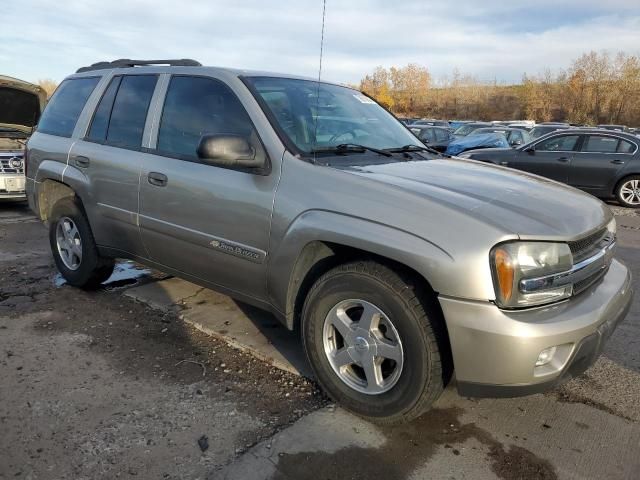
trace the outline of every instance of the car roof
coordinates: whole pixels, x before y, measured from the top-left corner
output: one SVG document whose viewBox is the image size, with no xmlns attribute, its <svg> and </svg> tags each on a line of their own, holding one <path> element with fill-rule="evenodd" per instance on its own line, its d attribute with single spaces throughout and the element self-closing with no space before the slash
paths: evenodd
<svg viewBox="0 0 640 480">
<path fill-rule="evenodd" d="M 449 131 L 449 128 L 441 126 L 435 125 L 410 125 L 409 127 L 411 128 L 423 130 L 430 129 L 438 129 L 442 130 Z"/>
<path fill-rule="evenodd" d="M 82 70 L 68 76 L 65 78 L 76 78 L 102 76 L 109 74 L 113 72 L 119 74 L 160 74 L 164 73 L 183 74 L 219 77 L 270 77 L 303 80 L 317 82 L 317 78 L 291 74 L 280 73 L 269 71 L 209 66 L 175 65 L 177 66 L 165 65 L 115 66 L 111 67 L 101 67 L 92 69 L 89 67 L 84 67 L 78 70 Z M 339 86 L 358 91 L 360 91 L 348 85 L 321 80 L 320 83 Z"/>
<path fill-rule="evenodd" d="M 565 130 L 551 132 L 535 140 L 537 141 L 543 138 L 550 137 L 559 134 L 568 134 L 572 135 L 577 134 L 595 134 L 609 136 L 616 136 L 637 143 L 639 138 L 632 134 L 625 132 L 608 130 L 596 128 L 571 128 L 569 129 L 563 129 Z"/>
</svg>

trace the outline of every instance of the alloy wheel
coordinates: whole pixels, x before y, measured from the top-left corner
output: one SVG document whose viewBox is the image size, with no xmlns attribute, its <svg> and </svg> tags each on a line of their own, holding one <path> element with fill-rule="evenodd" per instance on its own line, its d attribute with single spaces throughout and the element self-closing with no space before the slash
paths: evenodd
<svg viewBox="0 0 640 480">
<path fill-rule="evenodd" d="M 366 301 L 357 299 L 348 299 L 340 302 L 331 309 L 325 319 L 323 329 L 323 342 L 325 355 L 333 370 L 341 380 L 350 387 L 359 392 L 370 395 L 382 394 L 390 390 L 398 381 L 402 371 L 404 359 L 403 348 L 399 334 L 389 317 L 378 307 Z"/>
<path fill-rule="evenodd" d="M 620 188 L 620 196 L 622 200 L 626 203 L 630 205 L 640 205 L 640 180 L 636 179 L 632 179 L 625 182 Z"/>
<path fill-rule="evenodd" d="M 62 217 L 57 221 L 56 232 L 56 243 L 58 252 L 61 259 L 65 266 L 71 270 L 77 270 L 80 266 L 82 259 L 82 241 L 77 227 L 73 220 L 68 217 Z"/>
</svg>

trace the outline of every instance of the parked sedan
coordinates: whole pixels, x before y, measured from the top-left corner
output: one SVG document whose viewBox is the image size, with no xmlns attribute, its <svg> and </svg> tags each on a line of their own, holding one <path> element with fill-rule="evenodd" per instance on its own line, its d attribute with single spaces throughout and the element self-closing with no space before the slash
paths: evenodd
<svg viewBox="0 0 640 480">
<path fill-rule="evenodd" d="M 487 127 L 485 128 L 480 128 L 474 131 L 473 131 L 471 135 L 493 133 L 497 133 L 504 134 L 510 146 L 514 147 L 520 145 L 526 144 L 531 140 L 527 132 L 515 128 L 501 127 Z"/>
<path fill-rule="evenodd" d="M 628 127 L 624 125 L 606 124 L 599 124 L 601 125 L 597 125 L 597 128 L 616 131 L 625 132 L 629 132 L 629 128 Z"/>
<path fill-rule="evenodd" d="M 449 122 L 444 120 L 426 119 L 422 119 L 415 121 L 409 125 L 410 127 L 417 126 L 434 126 L 450 128 Z"/>
<path fill-rule="evenodd" d="M 434 126 L 409 126 L 410 130 L 426 145 L 440 152 L 444 152 L 451 141 L 454 137 L 449 128 Z"/>
<path fill-rule="evenodd" d="M 456 137 L 463 137 L 468 135 L 479 128 L 492 127 L 492 124 L 488 122 L 474 122 L 472 123 L 467 123 L 459 127 L 453 132 Z"/>
<path fill-rule="evenodd" d="M 615 197 L 622 206 L 640 208 L 640 140 L 635 136 L 621 132 L 607 131 L 599 129 L 572 129 L 554 132 L 515 149 L 487 149 L 464 152 L 460 157 L 498 164 L 541 175 L 576 187 L 602 198 Z"/>
<path fill-rule="evenodd" d="M 528 132 L 532 140 L 534 140 L 547 134 L 558 130 L 562 130 L 571 128 L 571 126 L 567 124 L 549 124 L 547 123 L 543 124 L 539 124 Z"/>
</svg>

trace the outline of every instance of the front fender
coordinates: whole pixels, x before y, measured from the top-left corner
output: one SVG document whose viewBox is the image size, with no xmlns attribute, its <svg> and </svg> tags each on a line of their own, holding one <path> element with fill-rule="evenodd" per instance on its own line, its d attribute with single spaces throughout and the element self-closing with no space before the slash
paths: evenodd
<svg viewBox="0 0 640 480">
<path fill-rule="evenodd" d="M 306 246 L 312 242 L 325 242 L 350 247 L 391 259 L 414 269 L 429 281 L 434 290 L 438 291 L 440 284 L 438 273 L 454 262 L 453 257 L 444 249 L 412 233 L 368 220 L 331 211 L 311 210 L 300 215 L 290 224 L 270 258 L 267 276 L 267 286 L 270 300 L 276 309 L 284 313 L 289 324 L 292 305 L 287 300 L 291 276 L 297 261 Z"/>
</svg>

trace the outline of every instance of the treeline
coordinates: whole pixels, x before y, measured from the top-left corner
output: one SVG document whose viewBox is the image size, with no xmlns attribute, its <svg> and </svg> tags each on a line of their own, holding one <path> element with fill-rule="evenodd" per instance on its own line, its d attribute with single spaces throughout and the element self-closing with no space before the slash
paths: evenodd
<svg viewBox="0 0 640 480">
<path fill-rule="evenodd" d="M 521 84 L 515 85 L 482 82 L 470 75 L 461 74 L 456 69 L 450 77 L 434 83 L 427 68 L 414 64 L 399 68 L 378 68 L 361 80 L 360 88 L 398 115 L 458 119 L 499 120 L 528 119 L 538 121 L 565 121 L 573 123 L 593 125 L 607 123 L 640 126 L 640 61 L 638 57 L 621 52 L 614 56 L 604 53 L 590 52 L 573 61 L 568 69 L 553 73 L 549 70 L 537 75 L 524 75 Z"/>
</svg>

